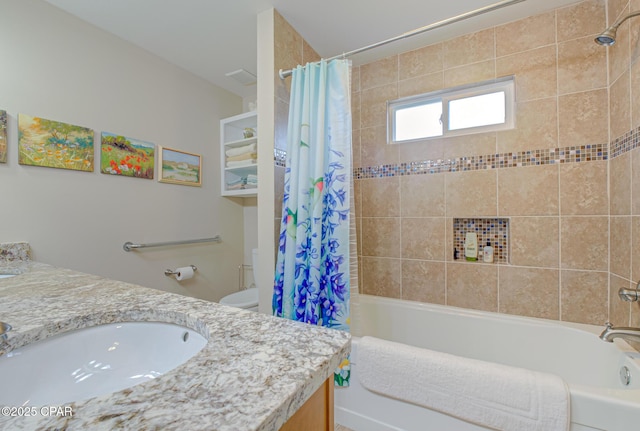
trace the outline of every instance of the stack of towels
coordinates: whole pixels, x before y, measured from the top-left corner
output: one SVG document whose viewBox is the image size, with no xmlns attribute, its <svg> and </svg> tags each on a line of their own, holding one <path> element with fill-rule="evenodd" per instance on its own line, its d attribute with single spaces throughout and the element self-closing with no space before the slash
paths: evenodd
<svg viewBox="0 0 640 431">
<path fill-rule="evenodd" d="M 239 147 L 230 148 L 225 151 L 226 159 L 226 165 L 228 168 L 249 166 L 257 164 L 257 151 L 256 142 Z"/>
<path fill-rule="evenodd" d="M 246 178 L 246 183 L 245 188 L 257 188 L 258 180 L 257 175 L 253 174 L 249 174 Z"/>
<path fill-rule="evenodd" d="M 235 180 L 227 181 L 227 190 L 241 190 L 246 189 L 257 188 L 257 175 L 253 174 L 249 174 L 241 177 L 239 177 Z"/>
</svg>

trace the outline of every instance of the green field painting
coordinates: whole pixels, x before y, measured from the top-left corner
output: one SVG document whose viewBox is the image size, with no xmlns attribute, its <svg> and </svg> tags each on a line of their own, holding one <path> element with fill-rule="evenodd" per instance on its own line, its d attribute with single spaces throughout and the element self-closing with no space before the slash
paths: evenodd
<svg viewBox="0 0 640 431">
<path fill-rule="evenodd" d="M 94 167 L 94 146 L 93 141 L 94 131 L 88 128 L 26 115 L 19 113 L 18 120 L 19 135 L 18 142 L 18 160 L 21 165 L 28 165 L 75 170 L 92 172 Z"/>
</svg>

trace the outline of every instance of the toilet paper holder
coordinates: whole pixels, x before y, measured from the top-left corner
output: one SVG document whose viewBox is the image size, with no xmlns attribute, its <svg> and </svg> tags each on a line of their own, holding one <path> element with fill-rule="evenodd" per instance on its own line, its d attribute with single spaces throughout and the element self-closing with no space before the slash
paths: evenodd
<svg viewBox="0 0 640 431">
<path fill-rule="evenodd" d="M 164 272 L 165 276 L 177 276 L 179 273 L 179 271 L 168 269 L 167 268 Z M 193 265 L 189 265 L 193 270 L 194 272 L 197 271 L 197 267 Z"/>
</svg>

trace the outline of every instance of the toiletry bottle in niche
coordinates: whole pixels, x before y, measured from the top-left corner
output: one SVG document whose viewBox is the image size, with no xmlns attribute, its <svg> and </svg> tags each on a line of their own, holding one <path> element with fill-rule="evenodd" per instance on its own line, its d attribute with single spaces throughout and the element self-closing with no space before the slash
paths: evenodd
<svg viewBox="0 0 640 431">
<path fill-rule="evenodd" d="M 488 240 L 486 245 L 483 249 L 483 261 L 487 263 L 492 263 L 494 260 L 494 250 L 491 244 Z"/>
<path fill-rule="evenodd" d="M 475 232 L 467 232 L 465 236 L 464 254 L 467 261 L 476 261 L 478 254 L 478 249 L 477 236 Z"/>
</svg>

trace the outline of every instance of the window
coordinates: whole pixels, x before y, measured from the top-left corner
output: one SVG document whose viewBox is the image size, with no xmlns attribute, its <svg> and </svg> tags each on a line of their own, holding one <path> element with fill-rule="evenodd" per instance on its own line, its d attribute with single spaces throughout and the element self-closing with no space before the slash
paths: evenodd
<svg viewBox="0 0 640 431">
<path fill-rule="evenodd" d="M 508 77 L 471 86 L 460 87 L 399 99 L 387 103 L 388 121 L 388 142 L 393 144 L 433 138 L 510 129 L 515 128 L 514 113 L 515 100 L 514 77 Z"/>
</svg>

